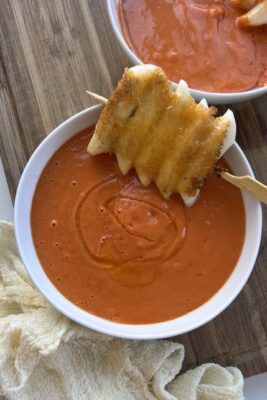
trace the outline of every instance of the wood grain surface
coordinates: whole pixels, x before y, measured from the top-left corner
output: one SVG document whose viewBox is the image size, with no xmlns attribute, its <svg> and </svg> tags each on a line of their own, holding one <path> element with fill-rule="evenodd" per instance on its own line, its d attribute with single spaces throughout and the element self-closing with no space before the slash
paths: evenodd
<svg viewBox="0 0 267 400">
<path fill-rule="evenodd" d="M 105 0 L 0 0 L 0 153 L 4 166 L 12 196 L 14 198 L 19 178 L 28 159 L 41 140 L 62 121 L 79 111 L 94 103 L 84 91 L 88 89 L 108 97 L 121 75 L 124 67 L 131 65 L 117 43 L 108 19 Z M 185 369 L 205 362 L 217 362 L 223 365 L 237 365 L 243 372 L 245 376 L 253 375 L 267 370 L 267 271 L 266 208 L 264 208 L 264 218 L 263 233 L 260 253 L 254 270 L 246 286 L 231 306 L 218 317 L 201 328 L 174 339 L 181 341 L 186 347 Z M 258 179 L 267 184 L 267 95 L 256 100 L 232 106 L 236 116 L 238 127 L 238 142 L 246 154 Z M 220 107 L 222 111 L 227 107 Z"/>
</svg>

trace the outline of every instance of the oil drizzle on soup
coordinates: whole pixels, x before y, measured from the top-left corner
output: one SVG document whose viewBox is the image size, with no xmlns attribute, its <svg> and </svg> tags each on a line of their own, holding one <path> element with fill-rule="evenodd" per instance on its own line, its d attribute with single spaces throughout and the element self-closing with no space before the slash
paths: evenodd
<svg viewBox="0 0 267 400">
<path fill-rule="evenodd" d="M 241 252 L 245 230 L 245 216 L 241 193 L 237 188 L 215 176 L 210 176 L 194 207 L 186 208 L 178 195 L 172 195 L 168 201 L 163 198 L 155 186 L 143 187 L 133 171 L 124 177 L 119 170 L 115 157 L 107 155 L 91 156 L 85 151 L 94 128 L 90 127 L 74 136 L 61 147 L 50 160 L 41 174 L 33 199 L 31 218 L 33 240 L 40 261 L 48 277 L 63 295 L 80 307 L 103 318 L 124 323 L 141 324 L 154 323 L 172 319 L 187 313 L 209 300 L 224 284 L 232 272 Z"/>
</svg>

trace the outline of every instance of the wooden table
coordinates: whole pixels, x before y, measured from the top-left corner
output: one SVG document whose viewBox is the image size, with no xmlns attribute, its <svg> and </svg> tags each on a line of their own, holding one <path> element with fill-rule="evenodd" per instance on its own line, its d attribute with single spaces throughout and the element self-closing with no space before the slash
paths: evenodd
<svg viewBox="0 0 267 400">
<path fill-rule="evenodd" d="M 18 182 L 23 169 L 30 155 L 45 136 L 61 122 L 77 112 L 91 105 L 93 101 L 84 93 L 87 88 L 108 97 L 120 77 L 125 66 L 129 65 L 129 61 L 120 48 L 110 26 L 104 0 L 1 0 L 0 8 L 0 150 L 11 193 L 14 198 Z M 266 209 L 264 209 L 264 226 L 260 253 L 253 273 L 242 292 L 229 308 L 213 321 L 191 333 L 176 338 L 186 346 L 186 355 L 185 366 L 190 367 L 206 362 L 217 362 L 223 365 L 237 365 L 243 372 L 245 376 L 253 375 L 267 370 L 267 268 Z M 252 101 L 232 106 L 236 116 L 238 127 L 238 141 L 248 157 L 258 179 L 267 183 L 267 96 Z"/>
</svg>

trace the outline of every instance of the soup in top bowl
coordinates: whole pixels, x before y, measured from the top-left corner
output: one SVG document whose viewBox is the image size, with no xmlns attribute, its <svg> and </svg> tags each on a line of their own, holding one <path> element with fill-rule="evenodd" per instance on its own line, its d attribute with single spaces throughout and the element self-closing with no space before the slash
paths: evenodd
<svg viewBox="0 0 267 400">
<path fill-rule="evenodd" d="M 245 231 L 245 213 L 240 190 L 215 175 L 210 175 L 195 205 L 191 208 L 186 207 L 178 194 L 166 201 L 155 186 L 143 187 L 133 171 L 123 177 L 114 156 L 107 155 L 91 156 L 85 150 L 95 127 L 90 127 L 75 135 L 60 147 L 51 158 L 40 175 L 32 201 L 31 220 L 32 237 L 39 260 L 46 274 L 59 291 L 74 304 L 90 313 L 108 320 L 126 324 L 150 324 L 174 319 L 186 314 L 207 302 L 226 282 L 236 266 L 243 246 Z M 221 166 L 228 167 L 222 159 Z"/>
<path fill-rule="evenodd" d="M 133 52 L 142 62 L 156 64 L 162 67 L 168 76 L 174 83 L 182 79 L 186 80 L 190 88 L 209 92 L 224 93 L 233 93 L 246 91 L 267 85 L 267 26 L 255 27 L 244 27 L 238 22 L 238 18 L 245 11 L 233 6 L 230 0 L 173 0 L 169 1 L 153 0 L 120 0 L 118 11 L 123 34 L 128 45 Z"/>
</svg>

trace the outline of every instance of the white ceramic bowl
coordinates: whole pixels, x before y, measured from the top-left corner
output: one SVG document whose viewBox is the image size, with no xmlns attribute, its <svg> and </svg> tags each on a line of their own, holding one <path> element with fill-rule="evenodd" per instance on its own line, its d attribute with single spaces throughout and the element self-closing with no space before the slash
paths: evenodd
<svg viewBox="0 0 267 400">
<path fill-rule="evenodd" d="M 200 90 L 190 89 L 190 94 L 199 102 L 203 97 L 207 100 L 209 104 L 217 105 L 224 104 L 230 104 L 245 101 L 259 96 L 267 93 L 267 86 L 258 88 L 242 92 L 230 93 L 219 93 L 202 91 Z M 107 0 L 108 12 L 112 27 L 119 42 L 123 49 L 130 59 L 134 65 L 143 63 L 132 51 L 125 40 L 121 29 L 117 11 L 119 6 L 117 6 L 118 0 Z M 176 88 L 177 84 L 173 82 L 173 87 Z"/>
<path fill-rule="evenodd" d="M 138 325 L 122 324 L 108 321 L 93 315 L 77 307 L 65 298 L 50 281 L 43 270 L 36 253 L 32 238 L 30 220 L 31 206 L 35 188 L 41 173 L 50 158 L 63 143 L 80 131 L 96 122 L 102 106 L 95 106 L 79 113 L 67 120 L 54 130 L 39 146 L 30 159 L 22 175 L 18 188 L 15 203 L 15 228 L 17 243 L 21 257 L 32 280 L 39 290 L 54 307 L 73 320 L 85 326 L 104 333 L 123 338 L 143 339 L 162 338 L 169 337 L 190 331 L 204 324 L 216 316 L 226 308 L 238 294 L 246 282 L 253 268 L 257 256 L 260 243 L 262 223 L 261 205 L 248 194 L 243 194 L 246 213 L 246 236 L 241 256 L 233 272 L 227 282 L 210 300 L 200 307 L 185 315 L 173 320 L 156 324 Z M 234 144 L 224 156 L 236 174 L 253 174 L 248 162 L 245 156 L 237 144 Z"/>
</svg>

